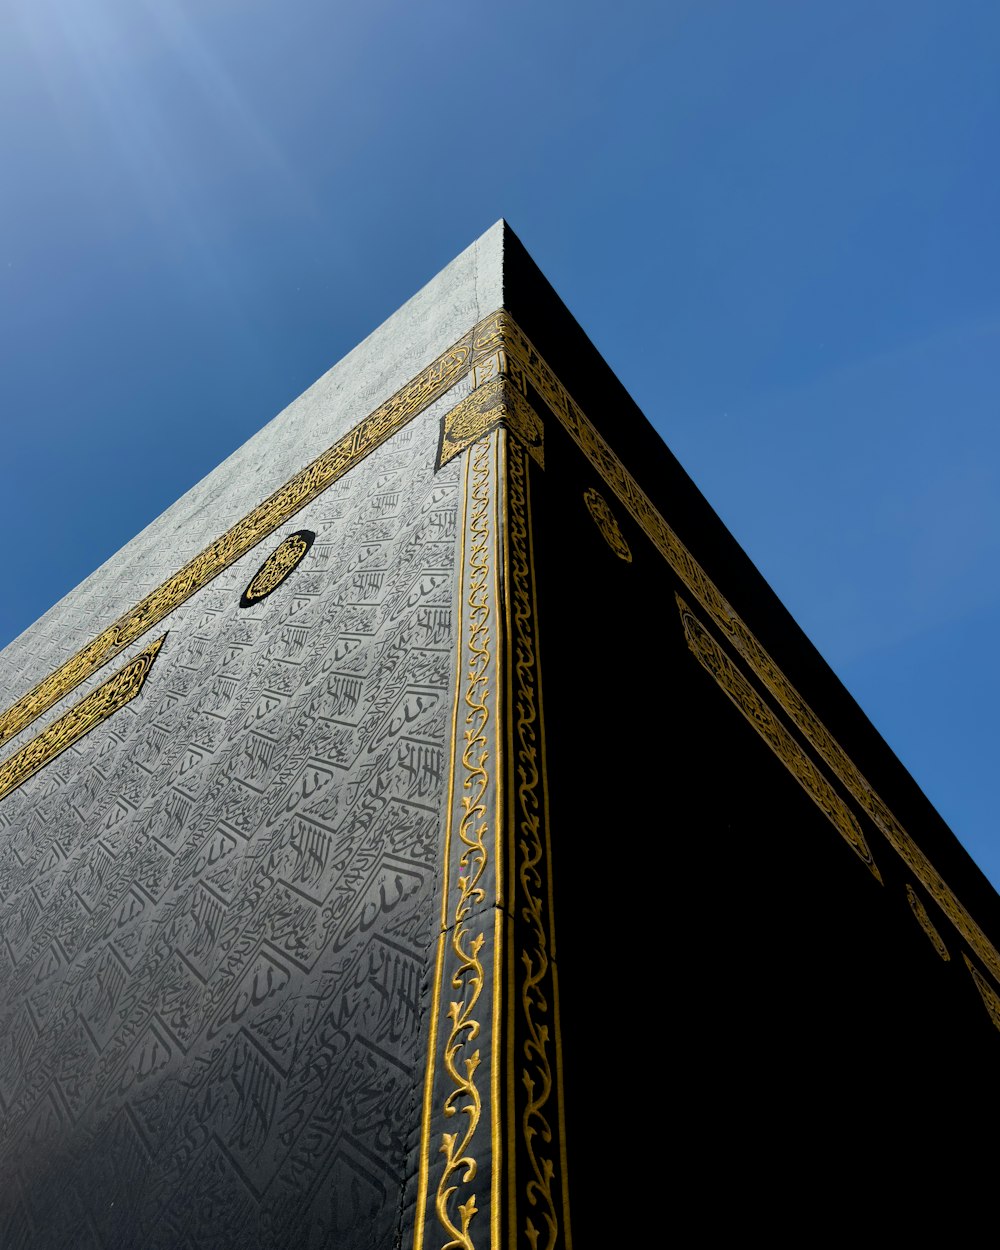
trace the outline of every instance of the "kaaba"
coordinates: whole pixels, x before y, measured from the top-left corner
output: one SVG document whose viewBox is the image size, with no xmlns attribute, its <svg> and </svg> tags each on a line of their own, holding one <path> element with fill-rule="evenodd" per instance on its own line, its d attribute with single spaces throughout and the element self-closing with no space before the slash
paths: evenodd
<svg viewBox="0 0 1000 1250">
<path fill-rule="evenodd" d="M 982 874 L 725 528 L 504 222 L 497 223 L 303 395 L 0 653 L 0 1239 L 3 1249 L 481 1250 L 725 1244 L 748 1235 L 795 1246 L 844 1235 L 963 1236 L 991 1217 L 1000 1030 L 1000 901 Z"/>
</svg>

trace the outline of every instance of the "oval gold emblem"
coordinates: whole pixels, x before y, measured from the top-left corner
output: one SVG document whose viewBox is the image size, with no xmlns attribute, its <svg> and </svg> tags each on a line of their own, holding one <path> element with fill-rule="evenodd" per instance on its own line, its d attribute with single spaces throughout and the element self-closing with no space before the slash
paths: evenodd
<svg viewBox="0 0 1000 1250">
<path fill-rule="evenodd" d="M 245 608 L 264 599 L 286 580 L 304 558 L 316 537 L 314 531 L 302 530 L 289 535 L 265 561 L 246 588 L 240 600 L 240 607 Z"/>
<path fill-rule="evenodd" d="M 582 495 L 593 520 L 610 547 L 619 558 L 627 562 L 632 562 L 632 554 L 615 516 L 603 496 L 596 489 L 589 489 Z"/>
</svg>

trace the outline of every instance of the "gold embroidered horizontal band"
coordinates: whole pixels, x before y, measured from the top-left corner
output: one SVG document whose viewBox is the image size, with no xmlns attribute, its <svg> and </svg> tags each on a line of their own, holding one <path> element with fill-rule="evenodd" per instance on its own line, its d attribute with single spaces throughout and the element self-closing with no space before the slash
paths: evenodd
<svg viewBox="0 0 1000 1250">
<path fill-rule="evenodd" d="M 6 797 L 52 760 L 139 695 L 154 660 L 159 652 L 167 635 L 165 634 L 130 661 L 117 673 L 76 704 L 72 708 L 0 765 L 0 800 Z"/>
<path fill-rule="evenodd" d="M 0 717 L 0 747 L 280 525 L 469 373 L 484 386 L 506 376 L 523 395 L 528 381 L 679 578 L 781 706 L 794 725 L 835 774 L 1000 984 L 1000 954 L 903 826 L 700 565 L 511 316 L 500 309 L 482 320 L 362 422 L 58 669 L 44 679 Z"/>
<path fill-rule="evenodd" d="M 76 687 L 274 531 L 465 376 L 480 358 L 488 358 L 497 351 L 497 314 L 485 318 L 345 435 L 74 655 L 0 715 L 0 746 L 6 743 Z"/>
</svg>

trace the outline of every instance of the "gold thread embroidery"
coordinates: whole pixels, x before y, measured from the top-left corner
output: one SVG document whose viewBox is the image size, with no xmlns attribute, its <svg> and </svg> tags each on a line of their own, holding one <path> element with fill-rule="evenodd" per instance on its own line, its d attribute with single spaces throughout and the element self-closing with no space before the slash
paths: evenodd
<svg viewBox="0 0 1000 1250">
<path fill-rule="evenodd" d="M 433 991 L 428 1036 L 428 1056 L 425 1076 L 421 1131 L 421 1145 L 419 1165 L 419 1181 L 415 1223 L 414 1250 L 422 1250 L 424 1242 L 424 1233 L 429 1174 L 431 1165 L 428 1149 L 431 1138 L 431 1126 L 434 1102 L 435 1061 L 437 1054 L 438 1020 L 440 1010 L 443 973 L 446 955 L 447 933 L 443 928 L 438 936 Z"/>
<path fill-rule="evenodd" d="M 492 547 L 493 571 L 490 586 L 496 611 L 495 637 L 496 709 L 493 731 L 496 763 L 493 788 L 495 806 L 493 850 L 494 905 L 493 912 L 494 957 L 492 971 L 492 1000 L 490 1017 L 491 1179 L 490 1246 L 498 1248 L 502 1245 L 503 1110 L 502 1103 L 503 1084 L 502 1055 L 504 992 L 504 962 L 512 943 L 507 940 L 507 918 L 504 910 L 508 876 L 503 847 L 507 817 L 507 795 L 503 781 L 509 767 L 505 726 L 509 724 L 509 682 L 504 681 L 504 653 L 505 622 L 502 615 L 506 593 L 500 589 L 506 582 L 505 476 L 509 438 L 506 430 L 500 427 L 490 440 L 494 447 L 493 476 L 495 502 L 492 514 L 495 539 Z"/>
<path fill-rule="evenodd" d="M 918 922 L 931 942 L 935 950 L 942 960 L 950 962 L 950 955 L 944 941 L 931 921 L 925 907 L 911 885 L 907 882 L 906 887 L 907 897 L 912 911 Z"/>
<path fill-rule="evenodd" d="M 994 1026 L 1000 1031 L 1000 997 L 992 986 L 973 964 L 967 954 L 963 951 L 963 959 L 972 977 Z"/>
<path fill-rule="evenodd" d="M 508 313 L 500 309 L 480 321 L 452 347 L 346 435 L 63 665 L 56 669 L 0 716 L 0 747 L 201 588 L 472 370 L 478 383 L 507 377 L 511 394 L 525 393 L 530 382 L 613 492 L 714 621 L 929 892 L 949 920 L 1000 983 L 1000 954 L 872 787 L 723 596 Z"/>
<path fill-rule="evenodd" d="M 451 348 L 345 436 L 64 664 L 57 668 L 0 716 L 0 745 L 4 744 L 250 549 L 473 369 L 475 381 L 484 385 L 507 377 L 509 394 L 525 393 L 528 379 L 594 467 L 670 565 L 904 860 L 999 982 L 1000 955 L 912 839 L 722 595 L 508 313 L 500 309 L 479 322 Z"/>
<path fill-rule="evenodd" d="M 523 970 L 520 998 L 526 1037 L 521 1050 L 524 1100 L 521 1116 L 522 1137 L 531 1173 L 524 1190 L 528 1206 L 536 1212 L 542 1228 L 537 1227 L 530 1214 L 525 1214 L 524 1234 L 533 1250 L 551 1250 L 557 1243 L 559 1227 L 553 1184 L 556 1177 L 553 1146 L 556 1140 L 549 1117 L 554 1078 L 550 1049 L 556 1033 L 552 1017 L 556 998 L 550 952 L 551 915 L 546 915 L 547 880 L 550 869 L 547 853 L 547 812 L 543 800 L 540 752 L 539 676 L 528 514 L 525 455 L 515 449 L 508 462 L 506 515 L 508 522 L 512 714 L 515 743 L 511 777 L 515 798 L 511 813 L 510 837 L 518 854 L 514 910 L 526 926 L 517 934 Z"/>
<path fill-rule="evenodd" d="M 858 822 L 823 775 L 760 697 L 737 667 L 733 664 L 680 597 L 676 597 L 689 649 L 831 823 L 880 883 L 882 878 Z"/>
<path fill-rule="evenodd" d="M 593 520 L 610 548 L 622 560 L 631 564 L 633 556 L 614 514 L 604 498 L 597 490 L 591 488 L 584 492 L 583 499 Z"/>
<path fill-rule="evenodd" d="M 450 871 L 453 836 L 453 819 L 457 758 L 458 730 L 464 667 L 463 641 L 466 622 L 462 612 L 466 566 L 467 525 L 463 523 L 460 530 L 458 569 L 460 584 L 451 727 L 451 745 L 445 813 L 445 830 L 442 872 L 441 906 L 429 1029 L 421 1134 L 420 1167 L 415 1226 L 414 1250 L 423 1250 L 425 1225 L 431 1161 L 429 1156 L 434 1104 L 436 1062 L 441 1001 L 447 952 L 450 900 Z M 467 460 L 462 481 L 462 497 L 460 515 L 466 519 L 469 509 L 469 464 Z"/>
<path fill-rule="evenodd" d="M 274 550 L 254 576 L 244 591 L 239 605 L 244 608 L 264 599 L 286 580 L 305 557 L 315 537 L 312 531 L 303 530 L 290 535 Z"/>
<path fill-rule="evenodd" d="M 472 370 L 472 382 L 473 388 L 478 388 L 486 382 L 508 375 L 508 363 L 506 353 L 503 349 L 500 349 L 480 361 Z"/>
<path fill-rule="evenodd" d="M 473 364 L 480 364 L 505 347 L 505 328 L 509 317 L 503 309 L 498 309 L 478 322 L 472 329 L 473 355 Z"/>
<path fill-rule="evenodd" d="M 526 398 L 504 377 L 494 377 L 480 385 L 442 418 L 441 443 L 438 464 L 439 468 L 491 431 L 502 426 L 516 435 L 537 462 L 544 468 L 544 431 L 542 421 Z"/>
<path fill-rule="evenodd" d="M 788 715 L 910 869 L 1000 984 L 1000 954 L 909 833 L 905 830 L 847 754 L 752 633 L 659 512 L 601 434 L 580 409 L 524 333 L 507 313 L 498 314 L 497 335 L 501 338 L 512 377 L 523 371 L 541 397 L 680 579 L 694 595 Z"/>
<path fill-rule="evenodd" d="M 513 394 L 528 378 L 590 462 L 699 602 L 932 896 L 947 917 L 1000 983 L 1000 955 L 917 845 L 741 619 L 661 515 L 510 316 L 501 310 L 483 319 L 450 349 L 361 423 L 63 665 L 53 671 L 0 717 L 0 747 L 256 544 L 474 368 L 483 384 L 506 370 Z M 994 1003 L 993 1019 L 1000 1020 L 1000 999 L 966 958 L 981 993 Z"/>
<path fill-rule="evenodd" d="M 486 318 L 345 435 L 121 617 L 62 665 L 53 671 L 0 716 L 0 747 L 166 616 L 301 509 L 459 381 L 479 357 L 495 351 L 496 315 Z"/>
<path fill-rule="evenodd" d="M 474 1250 L 470 1227 L 478 1211 L 474 1189 L 463 1202 L 453 1205 L 461 1185 L 471 1185 L 477 1175 L 477 1162 L 470 1149 L 482 1114 L 482 1097 L 476 1083 L 481 1060 L 480 1049 L 466 1050 L 479 1036 L 481 1025 L 475 1011 L 484 987 L 485 970 L 479 957 L 485 940 L 484 932 L 473 933 L 469 923 L 474 910 L 486 900 L 485 891 L 480 883 L 487 867 L 488 806 L 485 799 L 491 782 L 488 731 L 494 694 L 490 679 L 493 628 L 491 602 L 491 464 L 494 445 L 492 440 L 477 444 L 472 462 L 470 531 L 472 535 L 467 564 L 468 584 L 465 596 L 469 661 L 465 676 L 462 768 L 464 772 L 458 839 L 462 846 L 450 947 L 459 964 L 451 979 L 451 988 L 464 996 L 451 1001 L 446 1015 L 452 1026 L 443 1051 L 444 1065 L 453 1087 L 444 1099 L 444 1117 L 467 1116 L 463 1132 L 443 1133 L 440 1152 L 446 1157 L 434 1204 L 438 1218 L 450 1237 L 441 1250 Z"/>
<path fill-rule="evenodd" d="M 124 665 L 121 670 L 82 699 L 67 712 L 0 765 L 0 801 L 98 725 L 113 715 L 138 695 L 142 688 L 150 669 L 166 638 L 165 634 Z"/>
</svg>

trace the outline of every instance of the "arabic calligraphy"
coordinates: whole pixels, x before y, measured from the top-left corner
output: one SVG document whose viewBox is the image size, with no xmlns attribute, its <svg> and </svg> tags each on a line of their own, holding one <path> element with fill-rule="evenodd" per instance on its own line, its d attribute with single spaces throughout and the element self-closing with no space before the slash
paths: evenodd
<svg viewBox="0 0 1000 1250">
<path fill-rule="evenodd" d="M 542 356 L 509 314 L 498 313 L 496 335 L 501 339 L 510 375 L 524 374 L 590 462 L 676 574 L 804 736 L 935 901 L 940 909 L 1000 984 L 1000 953 L 891 810 L 731 605 L 604 438 L 549 367 Z"/>
<path fill-rule="evenodd" d="M 438 462 L 441 467 L 494 429 L 502 426 L 516 436 L 540 466 L 544 466 L 544 428 L 541 419 L 525 396 L 504 376 L 493 376 L 494 369 L 487 370 L 487 379 L 442 418 L 441 441 Z M 496 355 L 505 360 L 503 352 Z"/>
<path fill-rule="evenodd" d="M 286 537 L 283 541 L 267 559 L 251 580 L 241 596 L 240 607 L 244 609 L 266 598 L 286 580 L 302 561 L 315 540 L 316 534 L 309 530 L 300 530 Z"/>
<path fill-rule="evenodd" d="M 303 508 L 453 386 L 481 356 L 490 354 L 496 322 L 495 313 L 478 324 L 367 417 L 126 613 L 0 715 L 0 747 L 180 605 Z"/>
<path fill-rule="evenodd" d="M 521 1134 L 530 1171 L 524 1190 L 525 1203 L 514 1203 L 523 1212 L 525 1237 L 533 1250 L 554 1250 L 561 1230 L 568 1245 L 569 1210 L 562 1169 L 563 1109 L 555 1099 L 555 1062 L 559 1059 L 558 996 L 552 961 L 552 915 L 546 904 L 550 888 L 551 846 L 544 774 L 544 742 L 527 461 L 524 453 L 513 443 L 507 457 L 508 574 L 510 635 L 508 664 L 512 691 L 512 757 L 509 765 L 513 799 L 510 805 L 510 853 L 516 857 L 514 910 L 521 971 L 520 1001 L 523 1038 L 519 1047 L 522 1077 L 510 1094 L 523 1100 L 520 1109 Z"/>
<path fill-rule="evenodd" d="M 139 694 L 167 635 L 165 634 L 126 664 L 115 676 L 98 687 L 42 732 L 0 765 L 0 801 L 60 754 L 127 704 Z"/>
<path fill-rule="evenodd" d="M 906 891 L 908 901 L 915 917 L 927 936 L 935 950 L 942 960 L 950 962 L 950 955 L 946 946 L 938 931 L 931 921 L 923 904 L 913 887 L 907 882 Z"/>
<path fill-rule="evenodd" d="M 481 1030 L 478 1006 L 487 975 L 481 958 L 487 935 L 474 921 L 476 910 L 487 897 L 482 883 L 489 859 L 487 794 L 491 786 L 496 761 L 491 746 L 494 691 L 492 684 L 494 614 L 492 581 L 495 540 L 492 490 L 497 434 L 476 444 L 469 468 L 470 543 L 465 570 L 466 673 L 463 697 L 465 712 L 463 728 L 461 817 L 458 828 L 459 858 L 450 946 L 457 965 L 449 984 L 455 996 L 448 1007 L 449 1033 L 444 1043 L 443 1061 L 452 1086 L 444 1100 L 443 1113 L 447 1120 L 461 1114 L 461 1129 L 442 1134 L 440 1149 L 445 1161 L 434 1198 L 437 1218 L 450 1237 L 441 1250 L 474 1250 L 471 1225 L 478 1210 L 476 1189 L 470 1188 L 479 1168 L 471 1150 L 483 1111 L 478 1072 L 482 1058 L 479 1047 L 472 1048 Z"/>
<path fill-rule="evenodd" d="M 632 563 L 632 554 L 618 522 L 606 500 L 597 490 L 591 488 L 584 492 L 583 498 L 591 516 L 611 550 L 622 560 L 628 563 Z"/>
<path fill-rule="evenodd" d="M 772 751 L 788 770 L 877 880 L 882 883 L 881 875 L 857 820 L 829 782 L 780 722 L 737 667 L 733 664 L 680 597 L 675 595 L 680 612 L 689 649 Z"/>
</svg>

